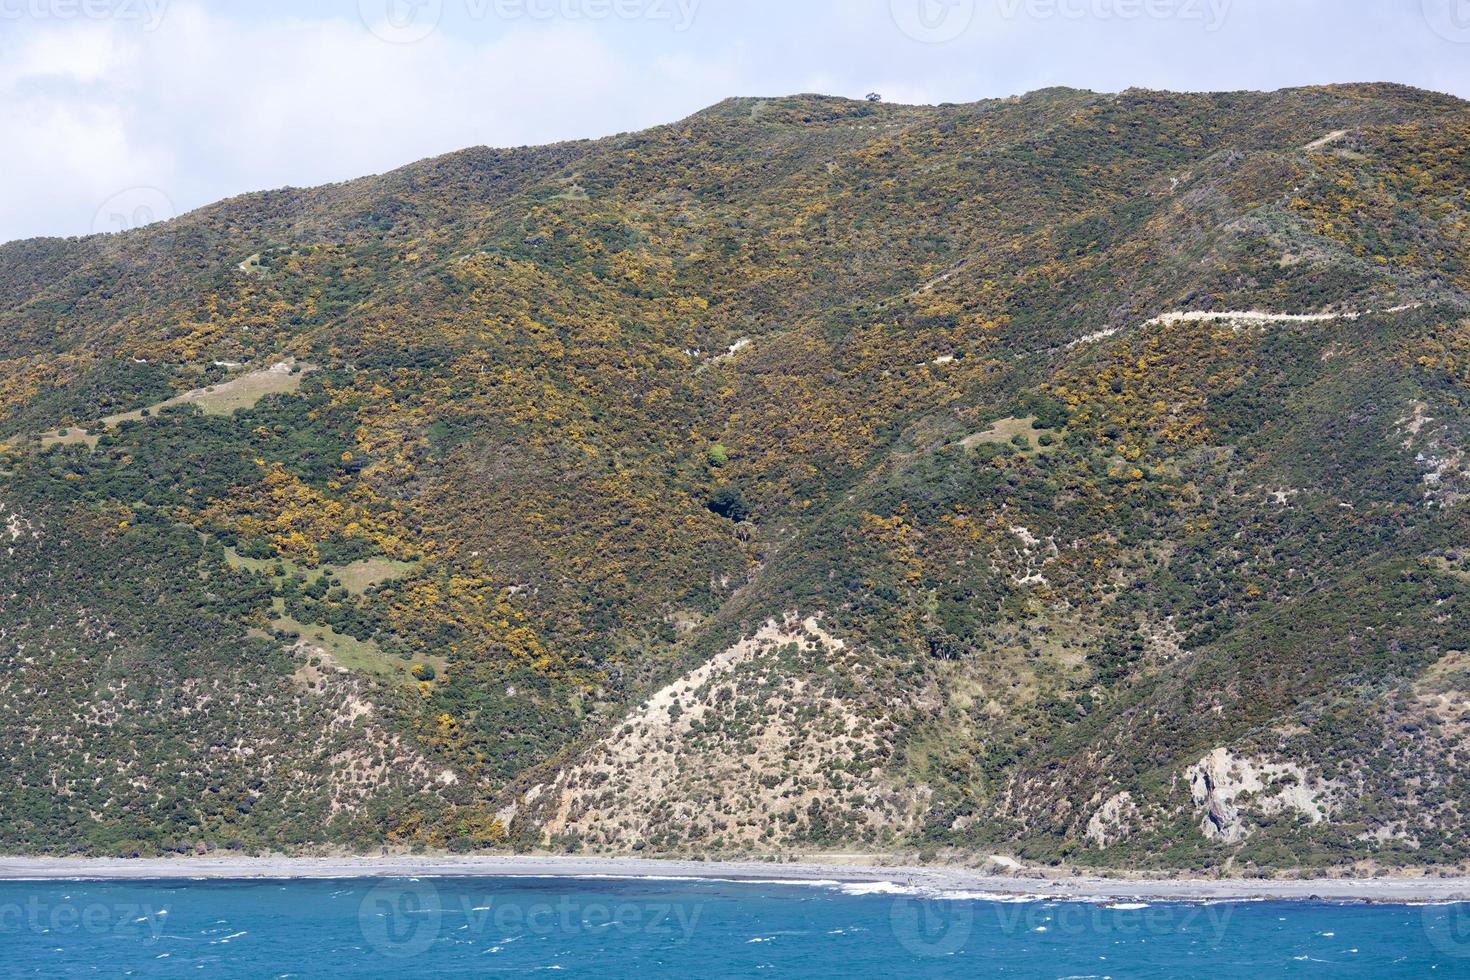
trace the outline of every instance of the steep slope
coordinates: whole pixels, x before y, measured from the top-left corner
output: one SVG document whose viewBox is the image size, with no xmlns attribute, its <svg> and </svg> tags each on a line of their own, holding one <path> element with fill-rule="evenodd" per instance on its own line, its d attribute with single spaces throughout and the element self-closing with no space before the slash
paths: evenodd
<svg viewBox="0 0 1470 980">
<path fill-rule="evenodd" d="M 1394 85 L 1207 95 L 1059 90 L 964 106 L 908 107 L 816 97 L 730 100 L 677 124 L 607 140 L 517 151 L 472 150 L 335 187 L 244 196 L 136 233 L 0 246 L 0 431 L 8 440 L 0 499 L 51 537 L 83 532 L 96 555 L 147 529 L 159 564 L 115 562 L 118 590 L 38 556 L 16 558 L 0 621 L 25 625 L 5 654 L 35 677 L 6 689 L 28 757 L 116 699 L 93 681 L 42 682 L 169 649 L 177 669 L 252 706 L 201 731 L 158 691 L 127 702 L 159 738 L 148 765 L 206 771 L 214 744 L 245 737 L 264 793 L 295 801 L 228 821 L 145 797 L 121 811 L 107 783 L 124 750 L 65 755 L 66 803 L 4 841 L 23 848 L 367 842 L 619 848 L 1008 847 L 1035 859 L 1180 865 L 1460 861 L 1463 855 L 1464 541 L 1470 106 Z M 99 422 L 290 358 L 313 368 L 284 393 Z M 211 617 L 207 647 L 174 649 L 168 604 L 119 600 L 156 594 L 162 576 Z M 0 798 L 36 806 L 37 764 L 16 762 Z M 377 748 L 349 766 L 335 742 L 357 726 Z"/>
</svg>

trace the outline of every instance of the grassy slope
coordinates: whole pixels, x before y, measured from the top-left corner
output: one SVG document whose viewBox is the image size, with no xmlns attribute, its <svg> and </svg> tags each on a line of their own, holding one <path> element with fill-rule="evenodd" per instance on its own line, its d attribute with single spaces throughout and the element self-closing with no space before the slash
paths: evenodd
<svg viewBox="0 0 1470 980">
<path fill-rule="evenodd" d="M 1446 572 L 1458 527 L 1467 244 L 1462 102 L 1397 86 L 1349 86 L 1256 95 L 1095 94 L 1062 89 L 962 107 L 901 107 L 814 97 L 728 101 L 671 126 L 602 141 L 519 151 L 470 150 L 333 188 L 245 196 L 128 236 L 0 247 L 0 409 L 18 491 L 67 506 L 184 523 L 220 542 L 277 608 L 239 613 L 243 630 L 321 633 L 347 662 L 445 667 L 403 703 L 402 731 L 489 800 L 544 781 L 619 724 L 631 704 L 773 615 L 822 611 L 852 652 L 836 663 L 787 665 L 885 730 L 872 752 L 886 781 L 923 785 L 927 802 L 903 840 L 970 847 L 1012 843 L 1040 856 L 1208 864 L 1230 853 L 1187 829 L 1198 811 L 1179 775 L 1214 746 L 1286 753 L 1337 774 L 1385 712 L 1405 711 L 1401 689 L 1461 642 L 1399 578 L 1452 603 L 1459 592 Z M 1383 773 L 1333 776 L 1372 786 L 1373 813 L 1345 809 L 1331 827 L 1262 826 L 1243 854 L 1273 864 L 1368 852 L 1341 824 L 1391 830 L 1390 858 L 1414 845 L 1452 859 L 1458 796 L 1412 833 L 1404 823 L 1408 750 L 1385 734 Z M 118 427 L 96 442 L 39 452 L 24 436 L 121 414 L 198 386 L 197 364 L 289 356 L 321 366 L 298 386 L 221 417 L 176 410 Z M 842 777 L 822 774 L 782 822 L 781 843 L 870 843 Z M 1261 325 L 1144 322 L 1169 309 L 1377 310 L 1418 308 L 1351 320 Z M 1085 834 L 1099 801 L 1127 790 L 1141 806 L 1123 843 L 1099 852 Z M 1370 611 L 1407 621 L 1384 654 L 1352 618 Z M 433 830 L 439 843 L 495 837 L 468 817 Z M 1369 722 L 1342 728 L 1348 709 L 1313 707 L 1338 689 Z M 1428 737 L 1446 759 L 1454 725 L 1443 717 Z M 1270 736 L 1278 725 L 1313 733 L 1310 747 Z M 381 826 L 420 825 L 421 799 Z M 855 692 L 874 683 L 894 696 L 880 706 Z M 535 813 L 514 832 L 539 841 Z M 731 726 L 710 752 L 747 737 Z"/>
</svg>

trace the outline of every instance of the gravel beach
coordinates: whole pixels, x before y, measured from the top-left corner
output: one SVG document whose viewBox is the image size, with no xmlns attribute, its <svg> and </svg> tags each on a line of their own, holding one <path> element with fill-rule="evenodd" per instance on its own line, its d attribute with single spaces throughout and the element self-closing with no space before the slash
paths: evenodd
<svg viewBox="0 0 1470 980">
<path fill-rule="evenodd" d="M 1282 900 L 1367 901 L 1389 903 L 1470 901 L 1470 877 L 1418 877 L 1269 879 L 1109 878 L 1073 875 L 1058 876 L 1027 868 L 1003 876 L 967 868 L 936 866 L 912 867 L 806 862 L 727 862 L 608 857 L 544 856 L 441 856 L 253 857 L 233 855 L 147 859 L 0 857 L 0 879 L 200 879 L 507 876 L 538 877 L 585 876 L 632 877 L 684 877 L 722 880 L 799 881 L 883 884 L 920 893 L 1042 897 L 1084 900 L 1148 899 L 1169 901 Z"/>
</svg>

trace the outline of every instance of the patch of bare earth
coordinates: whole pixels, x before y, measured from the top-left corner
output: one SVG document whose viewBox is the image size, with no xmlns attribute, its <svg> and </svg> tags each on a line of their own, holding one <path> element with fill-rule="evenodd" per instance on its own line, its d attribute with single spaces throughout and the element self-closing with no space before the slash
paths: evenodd
<svg viewBox="0 0 1470 980">
<path fill-rule="evenodd" d="M 268 368 L 244 374 L 229 381 L 187 392 L 149 407 L 146 411 L 153 412 L 184 404 L 196 404 L 207 414 L 228 415 L 239 409 L 252 407 L 269 394 L 290 394 L 299 389 L 304 374 L 316 369 L 311 365 L 297 366 L 294 358 L 287 358 Z M 123 422 L 143 420 L 142 409 L 108 416 L 92 427 L 91 433 L 81 426 L 42 434 L 40 438 L 42 446 L 82 444 L 95 448 L 102 430 L 114 428 Z"/>
<path fill-rule="evenodd" d="M 768 846 L 798 840 L 874 837 L 885 829 L 898 834 L 910 828 L 925 801 L 925 790 L 904 786 L 883 768 L 892 755 L 893 725 L 832 680 L 841 669 L 858 671 L 845 644 L 823 630 L 817 617 L 772 622 L 653 695 L 615 730 L 547 784 L 532 787 L 511 810 L 540 815 L 545 840 L 568 834 L 595 848 L 625 850 L 645 845 Z M 831 672 L 809 669 L 820 664 L 834 668 Z"/>
<path fill-rule="evenodd" d="M 417 748 L 379 720 L 377 710 L 355 677 L 324 649 L 302 641 L 295 651 L 301 663 L 293 678 L 295 688 L 317 698 L 328 708 L 322 742 L 331 748 L 323 757 L 322 773 L 332 813 L 356 810 L 380 793 L 407 782 L 422 792 L 433 792 L 436 787 L 458 782 L 456 774 L 433 765 Z"/>
</svg>

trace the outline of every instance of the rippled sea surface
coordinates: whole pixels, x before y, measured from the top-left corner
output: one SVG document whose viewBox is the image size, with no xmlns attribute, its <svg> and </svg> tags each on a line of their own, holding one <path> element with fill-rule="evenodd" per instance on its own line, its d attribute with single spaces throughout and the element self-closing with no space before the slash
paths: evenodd
<svg viewBox="0 0 1470 980">
<path fill-rule="evenodd" d="M 0 976 L 91 976 L 344 977 L 568 974 L 592 977 L 1168 977 L 1255 978 L 1265 976 L 1470 977 L 1470 905 L 1402 906 L 1256 902 L 1215 904 L 1010 900 L 971 894 L 924 894 L 889 886 L 612 878 L 397 878 L 323 881 L 0 882 Z"/>
</svg>

